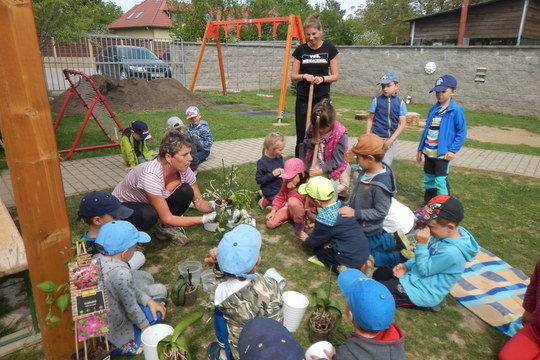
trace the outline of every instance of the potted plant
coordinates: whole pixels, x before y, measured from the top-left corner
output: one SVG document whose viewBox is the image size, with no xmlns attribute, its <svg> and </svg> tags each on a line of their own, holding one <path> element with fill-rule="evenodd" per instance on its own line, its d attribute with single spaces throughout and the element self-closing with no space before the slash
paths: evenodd
<svg viewBox="0 0 540 360">
<path fill-rule="evenodd" d="M 186 328 L 198 321 L 202 318 L 202 312 L 195 312 L 180 322 L 175 328 L 173 334 L 167 336 L 157 343 L 157 353 L 160 360 L 191 360 L 191 356 L 189 352 L 188 340 L 183 334 Z"/>
<path fill-rule="evenodd" d="M 192 275 L 188 268 L 188 274 L 187 278 L 182 275 L 180 275 L 178 280 L 174 284 L 171 291 L 171 299 L 173 303 L 177 306 L 190 306 L 194 304 L 196 300 L 197 296 L 197 288 L 192 282 Z"/>
<path fill-rule="evenodd" d="M 330 299 L 332 278 L 329 278 L 328 292 L 321 288 L 319 288 L 312 293 L 312 301 L 315 305 L 309 320 L 309 337 L 312 343 L 313 343 L 327 339 L 330 332 L 334 329 L 341 319 L 342 315 L 342 312 L 336 300 Z"/>
<path fill-rule="evenodd" d="M 226 170 L 223 160 L 222 161 L 223 178 L 219 180 L 219 186 L 215 184 L 216 180 L 210 180 L 210 189 L 206 189 L 204 196 L 214 198 L 215 200 L 215 209 L 217 214 L 214 223 L 209 224 L 205 224 L 205 229 L 215 232 L 217 236 L 221 237 L 222 233 L 240 224 L 250 224 L 254 221 L 245 209 L 249 209 L 253 204 L 253 194 L 251 191 L 244 189 L 238 181 L 238 168 L 232 165 L 230 171 Z"/>
</svg>

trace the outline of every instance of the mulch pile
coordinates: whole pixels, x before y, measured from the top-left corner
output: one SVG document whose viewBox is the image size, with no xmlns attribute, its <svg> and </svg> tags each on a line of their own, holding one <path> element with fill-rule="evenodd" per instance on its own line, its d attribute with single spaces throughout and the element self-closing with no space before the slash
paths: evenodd
<svg viewBox="0 0 540 360">
<path fill-rule="evenodd" d="M 183 86 L 178 80 L 166 78 L 149 81 L 144 79 L 132 78 L 125 80 L 118 80 L 100 75 L 92 75 L 91 78 L 105 98 L 113 112 L 119 112 L 126 111 L 137 112 L 184 109 L 188 106 L 203 102 L 207 103 L 213 102 L 206 98 L 195 95 Z M 86 109 L 78 97 L 74 94 L 71 99 L 65 113 L 67 114 L 76 113 L 86 113 Z M 69 90 L 66 90 L 51 102 L 51 108 L 53 112 L 59 113 L 67 96 Z"/>
</svg>

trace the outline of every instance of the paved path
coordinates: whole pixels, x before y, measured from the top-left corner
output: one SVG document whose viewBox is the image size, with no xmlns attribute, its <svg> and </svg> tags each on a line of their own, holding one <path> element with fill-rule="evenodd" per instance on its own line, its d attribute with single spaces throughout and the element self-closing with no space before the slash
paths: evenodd
<svg viewBox="0 0 540 360">
<path fill-rule="evenodd" d="M 64 161 L 60 163 L 64 186 L 65 195 L 69 196 L 96 190 L 112 188 L 125 176 L 124 165 L 120 154 L 109 156 L 77 160 Z M 496 151 L 468 148 L 462 148 L 453 162 L 453 166 L 494 171 L 540 178 L 540 156 L 525 155 Z M 263 138 L 252 138 L 239 140 L 219 141 L 214 143 L 211 155 L 207 161 L 200 166 L 200 170 L 218 168 L 222 166 L 222 160 L 226 166 L 255 162 L 261 157 Z M 14 205 L 11 183 L 8 170 L 1 170 L 0 175 L 0 196 L 8 208 Z M 410 141 L 399 141 L 395 159 L 415 160 L 417 143 Z M 286 139 L 286 146 L 283 156 L 291 156 L 294 152 L 295 137 L 289 135 Z"/>
</svg>

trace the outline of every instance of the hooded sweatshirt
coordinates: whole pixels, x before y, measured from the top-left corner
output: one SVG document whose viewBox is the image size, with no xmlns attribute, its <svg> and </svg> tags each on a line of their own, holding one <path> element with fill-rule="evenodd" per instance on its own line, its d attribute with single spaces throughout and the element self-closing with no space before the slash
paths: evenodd
<svg viewBox="0 0 540 360">
<path fill-rule="evenodd" d="M 401 329 L 392 323 L 389 328 L 382 331 L 374 338 L 368 338 L 354 332 L 346 343 L 338 348 L 336 354 L 331 360 L 404 360 L 406 357 L 404 347 L 404 337 Z"/>
<path fill-rule="evenodd" d="M 383 222 L 389 211 L 393 196 L 396 192 L 396 184 L 394 175 L 390 166 L 383 164 L 386 171 L 375 176 L 369 181 L 362 181 L 362 177 L 366 173 L 365 169 L 359 172 L 358 181 L 351 192 L 349 202 L 349 206 L 355 210 L 355 218 L 360 224 L 366 236 L 371 236 L 379 232 L 382 228 Z"/>
<path fill-rule="evenodd" d="M 356 268 L 362 266 L 365 262 L 370 253 L 370 248 L 369 243 L 360 226 L 354 218 L 350 217 L 343 217 L 337 213 L 339 208 L 345 206 L 340 200 L 335 203 L 321 210 L 315 221 L 315 228 L 311 235 L 304 241 L 304 245 L 316 248 L 328 243 L 335 253 L 336 260 L 342 265 L 349 267 Z"/>
<path fill-rule="evenodd" d="M 415 305 L 422 307 L 431 307 L 441 303 L 444 298 L 450 291 L 452 287 L 462 275 L 465 267 L 465 263 L 474 259 L 479 249 L 479 245 L 471 234 L 464 228 L 459 225 L 458 229 L 461 236 L 458 238 L 445 238 L 437 239 L 432 236 L 430 238 L 428 244 L 417 244 L 415 251 L 415 258 L 408 261 L 405 264 L 408 270 L 399 280 L 409 297 Z"/>
</svg>

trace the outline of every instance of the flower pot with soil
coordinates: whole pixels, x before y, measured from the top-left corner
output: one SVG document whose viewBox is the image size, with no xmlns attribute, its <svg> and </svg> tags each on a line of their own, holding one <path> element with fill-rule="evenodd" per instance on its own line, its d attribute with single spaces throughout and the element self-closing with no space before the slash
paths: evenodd
<svg viewBox="0 0 540 360">
<path fill-rule="evenodd" d="M 157 345 L 157 353 L 160 360 L 191 360 L 189 349 L 188 339 L 183 334 L 186 328 L 198 321 L 202 318 L 202 312 L 196 312 L 185 318 L 175 327 L 174 332 L 161 340 Z"/>
<path fill-rule="evenodd" d="M 187 276 L 180 275 L 179 279 L 173 284 L 171 291 L 171 299 L 173 303 L 177 306 L 190 306 L 194 304 L 197 298 L 197 286 L 192 283 L 192 275 L 188 268 Z"/>
<path fill-rule="evenodd" d="M 342 313 L 336 300 L 329 298 L 331 281 L 329 283 L 329 289 L 328 293 L 324 290 L 320 288 L 312 293 L 312 301 L 315 305 L 314 310 L 309 319 L 309 338 L 312 343 L 327 339 L 330 333 L 337 325 L 341 319 Z"/>
</svg>

